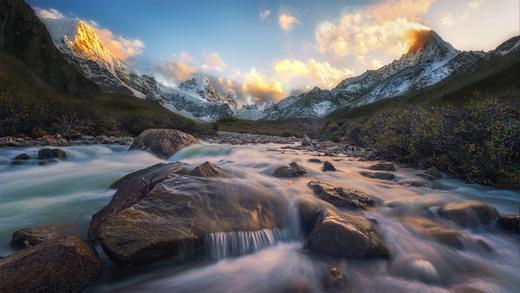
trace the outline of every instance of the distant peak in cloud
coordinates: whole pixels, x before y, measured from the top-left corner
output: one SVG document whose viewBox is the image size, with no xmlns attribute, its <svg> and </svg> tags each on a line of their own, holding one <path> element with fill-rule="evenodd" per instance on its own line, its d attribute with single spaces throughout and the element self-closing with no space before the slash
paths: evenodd
<svg viewBox="0 0 520 293">
<path fill-rule="evenodd" d="M 295 25 L 299 22 L 297 18 L 294 16 L 286 14 L 281 14 L 278 19 L 281 29 L 287 32 L 293 29 Z"/>
</svg>

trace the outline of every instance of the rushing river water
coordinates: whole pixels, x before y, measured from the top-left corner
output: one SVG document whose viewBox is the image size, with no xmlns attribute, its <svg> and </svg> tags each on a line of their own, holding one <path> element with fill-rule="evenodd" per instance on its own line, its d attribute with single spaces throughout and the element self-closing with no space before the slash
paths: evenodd
<svg viewBox="0 0 520 293">
<path fill-rule="evenodd" d="M 423 213 L 424 207 L 451 201 L 476 200 L 492 204 L 501 213 L 517 213 L 520 202 L 520 193 L 468 184 L 452 179 L 443 179 L 430 183 L 432 187 L 414 187 L 406 182 L 421 181 L 420 170 L 401 168 L 394 172 L 397 178 L 394 182 L 366 178 L 358 174 L 375 162 L 366 162 L 348 157 L 323 157 L 335 165 L 339 172 L 321 172 L 321 164 L 308 162 L 316 153 L 280 149 L 280 145 L 235 146 L 223 145 L 195 145 L 180 151 L 168 160 L 185 162 L 194 165 L 209 161 L 240 174 L 238 180 L 264 186 L 287 198 L 305 197 L 314 198 L 307 185 L 311 178 L 353 187 L 382 199 L 386 205 L 363 212 L 365 217 L 377 220 L 378 229 L 393 252 L 391 260 L 371 260 L 345 261 L 315 256 L 303 251 L 298 222 L 292 223 L 288 231 L 275 229 L 248 233 L 215 233 L 206 237 L 211 247 L 207 259 L 188 264 L 163 263 L 133 270 L 119 268 L 111 264 L 101 252 L 105 264 L 103 276 L 89 291 L 96 292 L 201 292 L 268 292 L 291 291 L 322 292 L 324 273 L 332 265 L 344 273 L 347 280 L 347 290 L 355 292 L 446 292 L 476 288 L 486 292 L 520 292 L 520 252 L 517 239 L 499 232 L 486 230 L 464 230 L 470 237 L 484 241 L 492 247 L 491 252 L 476 249 L 456 250 L 412 233 L 399 220 L 403 213 Z M 0 165 L 0 256 L 12 253 L 9 243 L 11 233 L 20 228 L 53 223 L 74 223 L 86 228 L 93 213 L 109 202 L 114 190 L 107 189 L 110 183 L 131 172 L 162 161 L 145 152 L 127 152 L 127 146 L 92 145 L 63 147 L 68 156 L 66 160 L 50 166 L 38 166 L 35 160 L 21 166 Z M 278 165 L 296 160 L 307 169 L 308 175 L 295 179 L 281 179 L 270 176 Z M 0 148 L 0 163 L 24 152 L 34 155 L 38 148 Z M 288 216 L 292 218 L 295 208 L 288 206 Z"/>
</svg>

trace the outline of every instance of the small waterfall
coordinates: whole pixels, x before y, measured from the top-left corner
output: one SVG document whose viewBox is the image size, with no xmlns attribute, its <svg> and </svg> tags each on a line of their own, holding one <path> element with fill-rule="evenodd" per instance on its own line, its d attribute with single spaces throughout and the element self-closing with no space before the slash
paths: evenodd
<svg viewBox="0 0 520 293">
<path fill-rule="evenodd" d="M 273 245 L 286 238 L 286 234 L 287 234 L 276 228 L 274 229 L 264 229 L 256 231 L 221 232 L 212 233 L 206 236 L 205 241 L 208 248 L 211 259 L 218 260 L 229 257 L 245 255 L 246 254 L 252 253 L 268 246 Z"/>
</svg>

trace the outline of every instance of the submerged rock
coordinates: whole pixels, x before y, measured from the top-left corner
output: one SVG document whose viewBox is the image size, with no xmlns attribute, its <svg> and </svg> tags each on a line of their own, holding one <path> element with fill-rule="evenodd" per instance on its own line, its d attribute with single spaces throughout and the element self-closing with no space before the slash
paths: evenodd
<svg viewBox="0 0 520 293">
<path fill-rule="evenodd" d="M 474 227 L 485 226 L 491 224 L 498 219 L 498 213 L 495 208 L 487 204 L 479 202 L 456 202 L 454 203 L 448 203 L 442 206 L 439 210 L 439 215 L 442 217 L 452 221 L 462 226 L 476 228 Z"/>
<path fill-rule="evenodd" d="M 394 164 L 390 163 L 378 163 L 369 167 L 368 168 L 368 169 L 378 171 L 396 171 Z"/>
<path fill-rule="evenodd" d="M 21 229 L 16 231 L 12 234 L 11 246 L 15 248 L 24 248 L 31 247 L 46 241 L 65 238 L 76 234 L 77 226 L 70 224 L 57 224 L 55 225 L 47 225 L 28 228 Z"/>
<path fill-rule="evenodd" d="M 51 159 L 47 160 L 42 160 L 38 162 L 38 165 L 43 166 L 51 165 L 60 162 L 56 159 Z"/>
<path fill-rule="evenodd" d="M 399 277 L 411 280 L 417 280 L 426 283 L 440 283 L 441 279 L 440 275 L 438 271 L 435 267 L 429 260 L 418 257 L 403 257 L 395 260 L 389 265 L 389 271 L 390 273 Z"/>
<path fill-rule="evenodd" d="M 311 158 L 307 161 L 313 163 L 321 163 L 322 161 L 322 160 L 315 158 Z"/>
<path fill-rule="evenodd" d="M 284 177 L 291 178 L 298 177 L 302 176 L 307 173 L 304 167 L 299 164 L 295 162 L 291 162 L 288 166 L 281 166 L 276 169 L 273 173 L 273 176 L 278 177 Z"/>
<path fill-rule="evenodd" d="M 497 226 L 502 230 L 506 232 L 512 233 L 518 235 L 520 235 L 520 215 L 502 215 L 504 216 L 500 216 L 497 222 Z"/>
<path fill-rule="evenodd" d="M 11 163 L 11 165 L 15 166 L 20 165 L 22 165 L 26 162 L 23 160 L 13 160 Z"/>
<path fill-rule="evenodd" d="M 356 189 L 337 186 L 328 183 L 317 181 L 310 181 L 308 184 L 309 187 L 317 197 L 334 205 L 338 207 L 353 208 L 357 208 L 366 209 L 367 207 L 374 206 L 376 202 L 374 198 Z"/>
<path fill-rule="evenodd" d="M 285 225 L 288 202 L 284 198 L 263 187 L 240 183 L 232 183 L 215 178 L 204 178 L 175 174 L 176 168 L 168 169 L 167 164 L 150 169 L 143 174 L 154 172 L 155 176 L 148 175 L 138 195 L 132 187 L 136 184 L 128 178 L 117 184 L 119 189 L 111 203 L 96 214 L 91 223 L 91 235 L 98 238 L 106 254 L 117 264 L 136 265 L 145 264 L 159 259 L 196 256 L 202 254 L 204 247 L 204 240 L 210 233 L 225 232 L 254 231 L 276 228 Z"/>
<path fill-rule="evenodd" d="M 390 180 L 396 179 L 395 178 L 394 174 L 386 172 L 375 172 L 361 171 L 360 174 L 365 177 L 373 179 Z"/>
<path fill-rule="evenodd" d="M 215 165 L 208 161 L 206 161 L 206 162 L 196 167 L 191 171 L 190 171 L 189 175 L 199 177 L 228 177 L 228 173 L 230 173 L 225 170 Z"/>
<path fill-rule="evenodd" d="M 71 236 L 64 239 L 53 240 L 34 246 L 0 259 L 0 292 L 78 292 L 86 288 L 97 280 L 101 272 L 101 263 L 95 251 L 84 241 L 74 236 Z"/>
<path fill-rule="evenodd" d="M 53 159 L 61 159 L 66 158 L 66 154 L 63 150 L 59 149 L 56 149 L 44 148 L 38 151 L 38 159 L 42 160 Z"/>
<path fill-rule="evenodd" d="M 328 161 L 325 161 L 323 167 L 322 166 L 322 171 L 336 171 L 336 169 L 333 164 Z"/>
<path fill-rule="evenodd" d="M 383 257 L 385 258 L 389 256 L 389 250 L 381 237 L 375 230 L 371 222 L 357 215 L 338 212 L 331 209 L 326 209 L 321 215 L 305 242 L 304 247 L 315 252 L 335 256 L 351 258 Z"/>
<path fill-rule="evenodd" d="M 181 131 L 170 129 L 148 129 L 140 133 L 128 150 L 143 150 L 151 153 L 162 159 L 166 159 L 174 154 L 179 150 L 183 148 L 199 142 L 198 139 Z"/>
<path fill-rule="evenodd" d="M 438 179 L 442 177 L 442 173 L 435 167 L 432 167 L 428 169 L 423 173 L 429 176 L 434 179 Z"/>
<path fill-rule="evenodd" d="M 14 160 L 29 160 L 31 158 L 28 154 L 24 153 L 22 153 L 14 157 Z"/>
</svg>

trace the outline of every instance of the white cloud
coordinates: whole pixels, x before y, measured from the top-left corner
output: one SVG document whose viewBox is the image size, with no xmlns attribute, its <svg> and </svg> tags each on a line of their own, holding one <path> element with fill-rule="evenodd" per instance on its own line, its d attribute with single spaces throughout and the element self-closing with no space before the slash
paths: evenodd
<svg viewBox="0 0 520 293">
<path fill-rule="evenodd" d="M 214 52 L 213 53 L 207 54 L 204 59 L 204 63 L 202 66 L 203 69 L 207 71 L 215 71 L 222 72 L 226 67 L 226 65 L 218 53 Z"/>
<path fill-rule="evenodd" d="M 37 16 L 43 19 L 60 19 L 64 18 L 64 16 L 61 12 L 56 9 L 52 8 L 48 9 L 43 9 L 36 7 L 34 7 L 35 13 L 36 11 Z"/>
<path fill-rule="evenodd" d="M 468 3 L 468 6 L 470 9 L 477 10 L 479 9 L 481 5 L 479 1 L 477 0 L 473 1 L 472 1 Z"/>
<path fill-rule="evenodd" d="M 259 15 L 262 21 L 265 20 L 270 17 L 271 13 L 272 12 L 268 9 L 265 10 L 260 12 Z"/>
<path fill-rule="evenodd" d="M 341 80 L 354 75 L 353 71 L 347 68 L 338 68 L 331 65 L 327 62 L 320 62 L 310 58 L 307 62 L 293 59 L 285 59 L 275 63 L 274 67 L 276 79 L 280 80 L 287 84 L 291 84 L 293 88 L 297 88 L 306 85 L 318 86 L 324 88 L 331 88 L 337 85 Z"/>
<path fill-rule="evenodd" d="M 451 13 L 447 13 L 444 17 L 441 18 L 441 24 L 447 26 L 454 26 L 456 23 L 455 16 L 454 18 L 453 13 L 449 12 Z"/>
<path fill-rule="evenodd" d="M 295 17 L 291 15 L 285 14 L 281 14 L 278 19 L 281 29 L 287 32 L 293 29 L 296 24 L 298 23 L 298 19 Z"/>
</svg>

